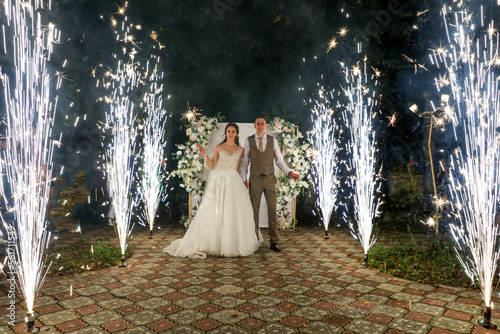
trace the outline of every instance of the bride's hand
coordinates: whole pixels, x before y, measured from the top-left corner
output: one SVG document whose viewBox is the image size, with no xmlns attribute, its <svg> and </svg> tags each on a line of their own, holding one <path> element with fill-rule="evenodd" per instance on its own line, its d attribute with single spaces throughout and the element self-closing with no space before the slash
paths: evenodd
<svg viewBox="0 0 500 334">
<path fill-rule="evenodd" d="M 205 157 L 205 151 L 203 147 L 198 144 L 198 151 L 203 155 L 201 156 Z"/>
</svg>

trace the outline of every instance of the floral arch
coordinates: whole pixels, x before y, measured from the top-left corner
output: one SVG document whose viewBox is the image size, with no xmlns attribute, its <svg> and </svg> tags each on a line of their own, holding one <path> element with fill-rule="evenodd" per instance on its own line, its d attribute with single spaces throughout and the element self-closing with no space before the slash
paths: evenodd
<svg viewBox="0 0 500 334">
<path fill-rule="evenodd" d="M 179 176 L 182 180 L 181 186 L 190 194 L 189 206 L 191 208 L 189 216 L 183 220 L 184 225 L 188 226 L 192 217 L 195 213 L 204 193 L 206 181 L 205 180 L 203 158 L 196 148 L 198 144 L 207 147 L 211 134 L 218 129 L 219 118 L 202 116 L 197 120 L 190 121 L 185 127 L 187 139 L 184 144 L 177 145 L 177 150 L 174 154 L 174 159 L 178 160 L 177 170 L 172 173 L 173 176 Z M 268 125 L 279 142 L 284 159 L 292 171 L 299 173 L 302 179 L 306 178 L 311 168 L 310 157 L 311 150 L 309 144 L 301 144 L 299 139 L 304 138 L 297 126 L 280 118 L 276 118 Z M 277 211 L 281 229 L 295 228 L 296 222 L 295 216 L 290 209 L 290 202 L 295 208 L 295 198 L 310 185 L 305 181 L 296 181 L 280 173 L 278 188 Z"/>
</svg>

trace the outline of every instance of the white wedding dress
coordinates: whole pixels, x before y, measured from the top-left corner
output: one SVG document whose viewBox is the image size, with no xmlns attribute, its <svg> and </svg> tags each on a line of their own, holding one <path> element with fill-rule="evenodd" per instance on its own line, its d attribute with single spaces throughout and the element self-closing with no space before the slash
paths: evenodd
<svg viewBox="0 0 500 334">
<path fill-rule="evenodd" d="M 174 241 L 163 251 L 176 257 L 204 258 L 208 255 L 231 257 L 252 255 L 259 247 L 262 237 L 259 231 L 259 239 L 256 235 L 253 211 L 248 192 L 237 170 L 243 150 L 238 150 L 232 153 L 220 148 L 216 167 L 210 174 L 204 196 L 196 214 L 183 238 Z"/>
</svg>

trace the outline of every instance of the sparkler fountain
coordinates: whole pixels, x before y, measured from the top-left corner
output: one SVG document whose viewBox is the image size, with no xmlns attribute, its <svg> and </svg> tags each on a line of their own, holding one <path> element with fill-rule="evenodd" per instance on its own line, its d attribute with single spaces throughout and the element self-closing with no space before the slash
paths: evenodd
<svg viewBox="0 0 500 334">
<path fill-rule="evenodd" d="M 43 1 L 33 1 L 4 0 L 4 11 L 6 26 L 3 26 L 3 37 L 4 51 L 13 61 L 14 68 L 12 78 L 3 73 L 2 78 L 4 89 L 7 130 L 5 141 L 5 150 L 2 155 L 1 166 L 5 169 L 7 182 L 2 182 L 1 192 L 7 206 L 13 213 L 13 220 L 1 215 L 2 222 L 7 228 L 9 241 L 7 248 L 10 279 L 17 278 L 17 286 L 21 293 L 26 305 L 27 316 L 27 332 L 36 332 L 34 321 L 34 305 L 45 280 L 43 253 L 50 240 L 50 232 L 47 231 L 46 214 L 52 176 L 52 161 L 54 145 L 52 138 L 52 129 L 57 100 L 53 101 L 50 95 L 50 75 L 47 70 L 47 63 L 50 59 L 53 50 L 51 46 L 59 40 L 59 33 L 52 24 L 43 25 L 39 10 L 43 9 Z M 6 39 L 12 34 L 12 48 L 8 49 Z M 57 87 L 61 83 L 58 78 Z M 15 85 L 11 91 L 11 84 Z"/>
<path fill-rule="evenodd" d="M 364 258 L 363 265 L 368 265 L 368 251 L 376 241 L 372 235 L 374 217 L 378 216 L 378 211 L 381 201 L 377 194 L 380 189 L 379 177 L 381 173 L 376 171 L 376 151 L 375 132 L 372 127 L 373 110 L 377 103 L 374 91 L 370 90 L 369 85 L 376 86 L 376 73 L 370 76 L 367 72 L 366 58 L 362 67 L 358 64 L 351 69 L 345 66 L 344 71 L 346 83 L 345 93 L 348 99 L 348 103 L 343 114 L 346 125 L 350 131 L 350 135 L 348 139 L 347 150 L 351 155 L 347 162 L 354 175 L 348 180 L 353 190 L 354 200 L 354 214 L 357 225 L 357 230 L 352 222 L 348 222 L 353 235 L 359 239 L 364 250 Z"/>
<path fill-rule="evenodd" d="M 145 96 L 144 100 L 146 117 L 144 124 L 143 147 L 142 174 L 140 194 L 144 204 L 144 220 L 148 223 L 150 230 L 150 237 L 152 240 L 155 216 L 162 197 L 164 167 L 163 152 L 165 144 L 164 135 L 164 128 L 166 120 L 166 115 L 165 111 L 162 107 L 162 100 L 161 95 L 163 91 L 163 85 L 157 83 L 162 79 L 163 73 L 158 73 L 158 58 L 156 65 L 148 79 L 149 91 Z"/>
<path fill-rule="evenodd" d="M 320 90 L 320 100 L 313 106 L 311 116 L 313 127 L 307 135 L 309 141 L 315 148 L 312 166 L 313 181 L 314 187 L 317 193 L 317 205 L 319 209 L 325 230 L 325 234 L 324 238 L 328 240 L 328 227 L 332 212 L 336 207 L 337 195 L 338 191 L 337 187 L 339 182 L 337 177 L 338 167 L 338 153 L 340 148 L 338 138 L 339 133 L 341 132 L 334 118 L 332 106 L 329 98 Z M 333 92 L 329 92 L 330 98 Z"/>
<path fill-rule="evenodd" d="M 497 262 L 499 258 L 497 211 L 500 198 L 500 139 L 498 131 L 500 125 L 499 92 L 499 80 L 497 67 L 500 62 L 499 47 L 499 35 L 494 28 L 494 23 L 490 22 L 488 28 L 485 27 L 482 6 L 478 19 L 466 9 L 468 4 L 460 2 L 454 12 L 449 11 L 452 7 L 443 7 L 442 12 L 449 45 L 432 52 L 431 59 L 438 68 L 441 64 L 447 74 L 452 95 L 445 108 L 452 120 L 455 137 L 461 146 L 455 151 L 450 160 L 450 203 L 456 219 L 451 225 L 451 233 L 454 240 L 456 253 L 466 273 L 473 282 L 478 281 L 485 306 L 484 319 L 479 321 L 480 326 L 492 329 L 497 327 L 491 323 L 493 281 L 497 271 Z M 462 138 L 458 137 L 459 129 L 464 133 Z M 440 91 L 443 85 L 436 85 Z"/>
<path fill-rule="evenodd" d="M 137 83 L 137 74 L 132 70 L 127 73 L 125 69 L 125 65 L 120 64 L 116 76 L 116 81 L 109 112 L 106 115 L 106 128 L 112 130 L 112 139 L 106 150 L 105 156 L 106 160 L 106 168 L 111 196 L 111 204 L 113 208 L 115 216 L 115 226 L 122 252 L 121 257 L 122 261 L 119 267 L 125 267 L 125 253 L 127 245 L 127 241 L 132 229 L 130 225 L 131 219 L 136 202 L 136 197 L 133 193 L 131 187 L 134 180 L 134 175 L 133 171 L 136 163 L 134 157 L 136 133 L 135 121 L 133 111 L 133 104 L 129 98 L 129 94 L 133 88 Z"/>
<path fill-rule="evenodd" d="M 112 79 L 106 86 L 113 92 L 107 99 L 111 107 L 106 113 L 105 129 L 112 132 L 112 137 L 105 153 L 105 168 L 108 179 L 112 206 L 114 211 L 115 218 L 114 222 L 122 253 L 120 267 L 125 267 L 125 255 L 127 244 L 127 240 L 132 230 L 131 221 L 133 210 L 137 203 L 137 197 L 133 191 L 132 186 L 134 179 L 134 172 L 137 162 L 134 156 L 136 145 L 137 128 L 135 124 L 134 104 L 131 100 L 132 94 L 139 84 L 141 77 L 137 69 L 139 64 L 134 63 L 135 47 L 132 42 L 131 52 L 123 52 L 130 57 L 128 64 L 118 59 L 116 73 L 108 73 Z M 130 26 L 126 26 L 126 18 L 122 24 L 123 40 L 117 32 L 117 38 L 127 43 L 127 41 L 133 42 L 133 38 L 130 32 Z"/>
</svg>

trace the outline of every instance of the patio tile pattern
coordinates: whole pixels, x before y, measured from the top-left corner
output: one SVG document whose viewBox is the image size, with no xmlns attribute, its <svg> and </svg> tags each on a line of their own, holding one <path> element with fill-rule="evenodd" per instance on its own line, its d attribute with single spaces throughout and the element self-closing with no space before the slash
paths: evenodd
<svg viewBox="0 0 500 334">
<path fill-rule="evenodd" d="M 240 333 L 329 333 L 447 334 L 466 333 L 484 334 L 496 332 L 479 327 L 476 323 L 482 316 L 484 306 L 479 291 L 462 288 L 428 285 L 390 276 L 362 266 L 362 250 L 358 242 L 344 231 L 330 231 L 330 239 L 324 240 L 322 230 L 305 227 L 298 231 L 281 231 L 281 244 L 283 251 L 276 253 L 271 251 L 266 241 L 253 256 L 241 258 L 209 257 L 203 260 L 171 257 L 161 252 L 163 248 L 184 234 L 182 226 L 167 226 L 155 232 L 153 239 L 148 239 L 149 231 L 136 226 L 130 243 L 133 253 L 126 268 L 115 267 L 68 277 L 48 277 L 36 305 L 36 324 L 42 333 L 207 333 L 215 334 Z M 0 333 L 21 333 L 25 331 L 23 302 L 15 297 L 15 326 L 9 326 L 9 312 L 8 283 L 4 277 L 0 284 Z M 116 245 L 118 241 L 111 226 L 97 226 L 79 235 L 63 231 L 51 247 L 60 247 L 83 241 L 108 241 Z M 493 311 L 493 322 L 500 325 L 500 312 Z M 498 309 L 499 298 L 495 298 L 494 308 Z"/>
</svg>

